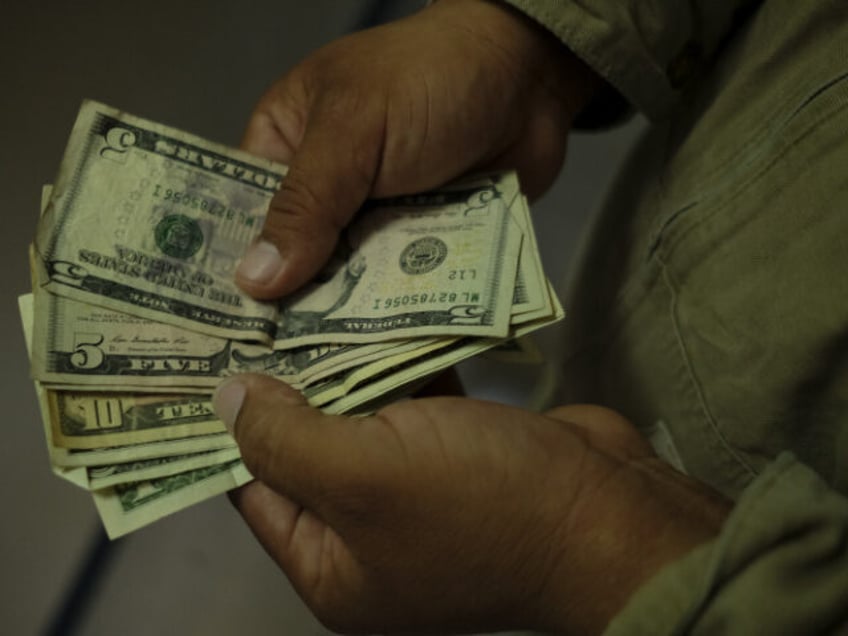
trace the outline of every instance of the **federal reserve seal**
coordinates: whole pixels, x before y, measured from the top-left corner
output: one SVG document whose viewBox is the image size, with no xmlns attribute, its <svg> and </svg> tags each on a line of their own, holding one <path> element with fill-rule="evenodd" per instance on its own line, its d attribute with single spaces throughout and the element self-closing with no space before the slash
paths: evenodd
<svg viewBox="0 0 848 636">
<path fill-rule="evenodd" d="M 402 271 L 411 275 L 423 274 L 433 271 L 444 261 L 448 250 L 446 243 L 437 237 L 429 236 L 412 241 L 402 252 L 399 260 Z"/>
<path fill-rule="evenodd" d="M 173 258 L 186 259 L 194 255 L 199 249 L 203 243 L 203 234 L 197 221 L 184 215 L 174 214 L 163 217 L 156 227 L 154 233 L 156 244 L 163 253 Z"/>
</svg>

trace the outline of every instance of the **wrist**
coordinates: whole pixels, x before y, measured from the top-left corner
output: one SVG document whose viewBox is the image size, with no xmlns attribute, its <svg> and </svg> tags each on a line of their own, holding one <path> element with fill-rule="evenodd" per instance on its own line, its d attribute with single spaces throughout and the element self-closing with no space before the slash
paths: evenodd
<svg viewBox="0 0 848 636">
<path fill-rule="evenodd" d="M 487 39 L 498 47 L 526 72 L 534 76 L 538 85 L 556 98 L 562 107 L 563 115 L 570 124 L 588 105 L 605 84 L 603 79 L 587 65 L 550 31 L 543 25 L 502 0 L 434 0 L 428 3 L 427 10 L 437 14 L 439 18 L 460 24 L 477 35 Z"/>
<path fill-rule="evenodd" d="M 560 530 L 555 566 L 551 571 L 541 607 L 541 623 L 558 633 L 600 633 L 641 585 L 666 566 L 717 535 L 732 506 L 722 496 L 653 457 L 634 460 L 593 476 L 597 487 L 584 489 Z"/>
</svg>

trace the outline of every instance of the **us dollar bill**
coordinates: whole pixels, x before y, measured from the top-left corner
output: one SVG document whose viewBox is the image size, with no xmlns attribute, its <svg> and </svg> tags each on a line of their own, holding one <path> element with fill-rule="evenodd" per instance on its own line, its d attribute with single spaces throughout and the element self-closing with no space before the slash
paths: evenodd
<svg viewBox="0 0 848 636">
<path fill-rule="evenodd" d="M 298 387 L 314 379 L 387 355 L 415 349 L 434 339 L 397 340 L 363 345 L 343 344 L 317 344 L 283 350 L 274 350 L 266 346 L 215 337 L 55 295 L 36 287 L 33 296 L 36 334 L 32 360 L 33 377 L 49 387 L 67 391 L 94 390 L 131 391 L 140 392 L 210 390 L 225 377 L 235 374 L 252 372 L 270 375 Z"/>
<path fill-rule="evenodd" d="M 120 446 L 86 449 L 69 449 L 49 445 L 51 465 L 69 469 L 83 467 L 108 466 L 118 464 L 218 450 L 237 449 L 235 441 L 229 433 L 221 433 L 145 443 L 136 443 Z"/>
<path fill-rule="evenodd" d="M 240 455 L 238 448 L 225 448 L 154 457 L 92 466 L 70 467 L 53 466 L 54 473 L 78 487 L 89 491 L 100 490 L 122 484 L 167 477 L 175 474 L 212 466 L 238 459 Z"/>
<path fill-rule="evenodd" d="M 320 404 L 323 411 L 334 414 L 368 412 L 410 393 L 424 381 L 447 368 L 469 358 L 491 350 L 505 340 L 469 337 L 451 341 L 441 348 L 429 350 L 426 355 L 413 359 L 399 360 L 394 364 L 389 363 L 376 369 L 374 373 L 364 374 L 362 380 L 353 384 L 341 397 L 336 397 L 335 384 L 347 382 L 345 374 L 330 381 L 324 390 L 334 399 L 325 401 L 318 391 L 308 399 Z M 562 319 L 566 314 L 549 284 L 547 288 L 551 296 L 552 314 L 517 325 L 511 331 L 511 338 L 521 339 L 538 330 Z"/>
<path fill-rule="evenodd" d="M 280 350 L 317 342 L 365 342 L 430 335 L 506 336 L 521 238 L 506 204 L 518 195 L 517 179 L 501 176 L 480 180 L 464 189 L 379 202 L 362 211 L 340 242 L 340 249 L 320 283 L 281 303 L 256 302 L 237 290 L 233 281 L 236 264 L 261 228 L 270 198 L 283 182 L 285 167 L 89 101 L 81 108 L 36 237 L 38 278 L 49 291 L 85 302 L 220 337 L 272 343 Z"/>
<path fill-rule="evenodd" d="M 194 426 L 203 426 L 205 422 L 188 422 L 181 418 L 167 417 L 155 417 L 154 441 L 146 441 L 151 437 L 148 430 L 133 431 L 122 425 L 120 431 L 93 425 L 87 418 L 93 418 L 96 424 L 99 417 L 97 411 L 102 405 L 79 409 L 77 415 L 82 415 L 83 423 L 77 425 L 70 433 L 70 437 L 82 427 L 90 439 L 97 439 L 96 448 L 65 448 L 56 444 L 53 433 L 61 428 L 54 419 L 56 411 L 50 405 L 56 398 L 36 380 L 34 387 L 42 419 L 42 425 L 53 471 L 59 476 L 81 487 L 88 488 L 89 479 L 84 467 L 103 466 L 225 449 L 237 450 L 235 442 L 228 432 L 195 434 Z M 33 308 L 31 295 L 19 296 L 19 308 L 27 349 L 31 352 L 33 336 Z M 180 437 L 171 440 L 169 428 L 175 426 L 189 437 Z M 131 401 L 133 396 L 123 396 L 125 400 Z M 87 396 L 96 401 L 97 395 Z M 149 400 L 151 396 L 144 396 L 142 400 Z M 218 421 L 216 427 L 223 427 Z"/>
<path fill-rule="evenodd" d="M 90 101 L 83 105 L 39 225 L 33 257 L 35 299 L 21 299 L 22 317 L 29 344 L 34 340 L 33 371 L 52 468 L 57 475 L 92 492 L 109 536 L 116 537 L 206 498 L 246 483 L 251 478 L 238 458 L 238 449 L 212 411 L 209 394 L 223 376 L 244 372 L 268 373 L 302 390 L 309 402 L 331 413 L 363 413 L 406 395 L 439 370 L 561 318 L 563 312 L 544 275 L 527 204 L 514 174 L 483 175 L 422 194 L 368 202 L 343 234 L 332 260 L 310 285 L 281 302 L 257 302 L 243 295 L 232 282 L 238 260 L 260 231 L 267 205 L 285 175 L 286 168 Z"/>
<path fill-rule="evenodd" d="M 121 394 L 74 392 L 47 392 L 49 415 L 54 445 L 71 449 L 85 449 L 104 448 L 200 436 L 226 432 L 224 425 L 215 415 L 209 395 L 170 396 L 135 394 Z"/>
<path fill-rule="evenodd" d="M 319 381 L 306 387 L 302 391 L 304 396 L 312 406 L 321 407 L 330 402 L 342 397 L 361 384 L 369 381 L 376 376 L 383 376 L 414 361 L 430 357 L 436 352 L 453 347 L 457 339 L 442 339 L 412 351 L 384 357 L 357 367 L 351 368 L 326 377 Z"/>
<path fill-rule="evenodd" d="M 103 466 L 91 467 L 86 468 L 87 486 L 88 490 L 99 490 L 116 485 L 162 478 L 177 474 L 218 465 L 238 459 L 240 455 L 237 448 L 202 451 L 178 455 L 152 458 L 144 460 L 138 460 Z"/>
<path fill-rule="evenodd" d="M 237 261 L 259 232 L 271 197 L 281 184 L 285 167 L 125 113 L 96 102 L 86 101 L 78 114 L 46 209 L 40 220 L 36 238 L 41 281 L 54 292 L 164 322 L 192 327 L 220 336 L 271 341 L 277 312 L 275 304 L 254 301 L 238 291 L 233 279 Z"/>
<path fill-rule="evenodd" d="M 365 345 L 323 343 L 273 351 L 264 346 L 215 337 L 48 293 L 36 284 L 36 311 L 38 338 L 36 342 L 33 364 L 35 378 L 51 387 L 67 389 L 90 386 L 102 389 L 127 391 L 183 390 L 188 387 L 213 387 L 221 378 L 235 373 L 254 372 L 267 373 L 298 387 L 365 362 L 419 348 L 427 341 L 396 339 L 394 332 L 390 341 Z M 513 192 L 510 211 L 525 237 L 520 254 L 521 267 L 509 314 L 510 322 L 515 323 L 550 314 L 550 301 L 524 198 Z M 417 296 L 405 294 L 393 299 L 399 307 L 417 302 Z M 461 279 L 476 273 L 472 270 L 453 272 Z M 458 189 L 452 193 L 464 199 L 468 193 Z"/>
<path fill-rule="evenodd" d="M 253 479 L 239 459 L 193 470 L 165 477 L 121 484 L 93 492 L 95 504 L 108 536 L 113 539 L 138 529 L 168 515 L 247 483 Z"/>
<path fill-rule="evenodd" d="M 546 318 L 555 314 L 552 297 L 556 295 L 551 290 L 544 270 L 527 199 L 524 195 L 520 195 L 511 207 L 514 218 L 522 230 L 523 238 L 512 308 L 511 326 Z"/>
<path fill-rule="evenodd" d="M 508 332 L 523 232 L 514 219 L 509 203 L 517 198 L 519 184 L 513 174 L 485 176 L 449 189 L 413 196 L 369 202 L 342 234 L 336 255 L 318 280 L 283 301 L 274 348 L 321 342 L 372 342 L 395 338 L 465 336 L 504 337 Z"/>
</svg>

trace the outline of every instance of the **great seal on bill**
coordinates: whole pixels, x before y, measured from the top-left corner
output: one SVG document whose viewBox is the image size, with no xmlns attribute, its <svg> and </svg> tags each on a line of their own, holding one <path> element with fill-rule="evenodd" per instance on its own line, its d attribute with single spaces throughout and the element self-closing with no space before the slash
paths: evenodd
<svg viewBox="0 0 848 636">
<path fill-rule="evenodd" d="M 447 244 L 436 236 L 428 236 L 412 241 L 402 252 L 399 259 L 400 269 L 406 274 L 415 275 L 423 274 L 433 271 L 445 260 L 448 250 Z"/>
<path fill-rule="evenodd" d="M 171 214 L 163 217 L 155 227 L 154 236 L 156 244 L 161 251 L 168 256 L 185 260 L 194 255 L 202 246 L 204 238 L 201 228 L 196 220 L 182 214 Z"/>
</svg>

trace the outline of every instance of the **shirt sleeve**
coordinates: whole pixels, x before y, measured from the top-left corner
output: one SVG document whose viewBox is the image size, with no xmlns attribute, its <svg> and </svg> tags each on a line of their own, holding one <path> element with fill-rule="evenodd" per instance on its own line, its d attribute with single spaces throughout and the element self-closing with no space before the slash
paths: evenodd
<svg viewBox="0 0 848 636">
<path fill-rule="evenodd" d="M 760 3 L 755 0 L 613 0 L 504 0 L 509 4 L 540 23 L 554 34 L 636 108 L 653 120 L 663 119 L 677 102 L 682 91 L 711 59 L 735 26 Z"/>
<path fill-rule="evenodd" d="M 836 634 L 848 629 L 848 499 L 828 487 L 822 479 L 788 454 L 783 454 L 744 491 L 718 537 L 667 567 L 640 588 L 606 630 L 605 636 L 660 636 L 670 634 L 714 635 L 783 634 Z"/>
</svg>

